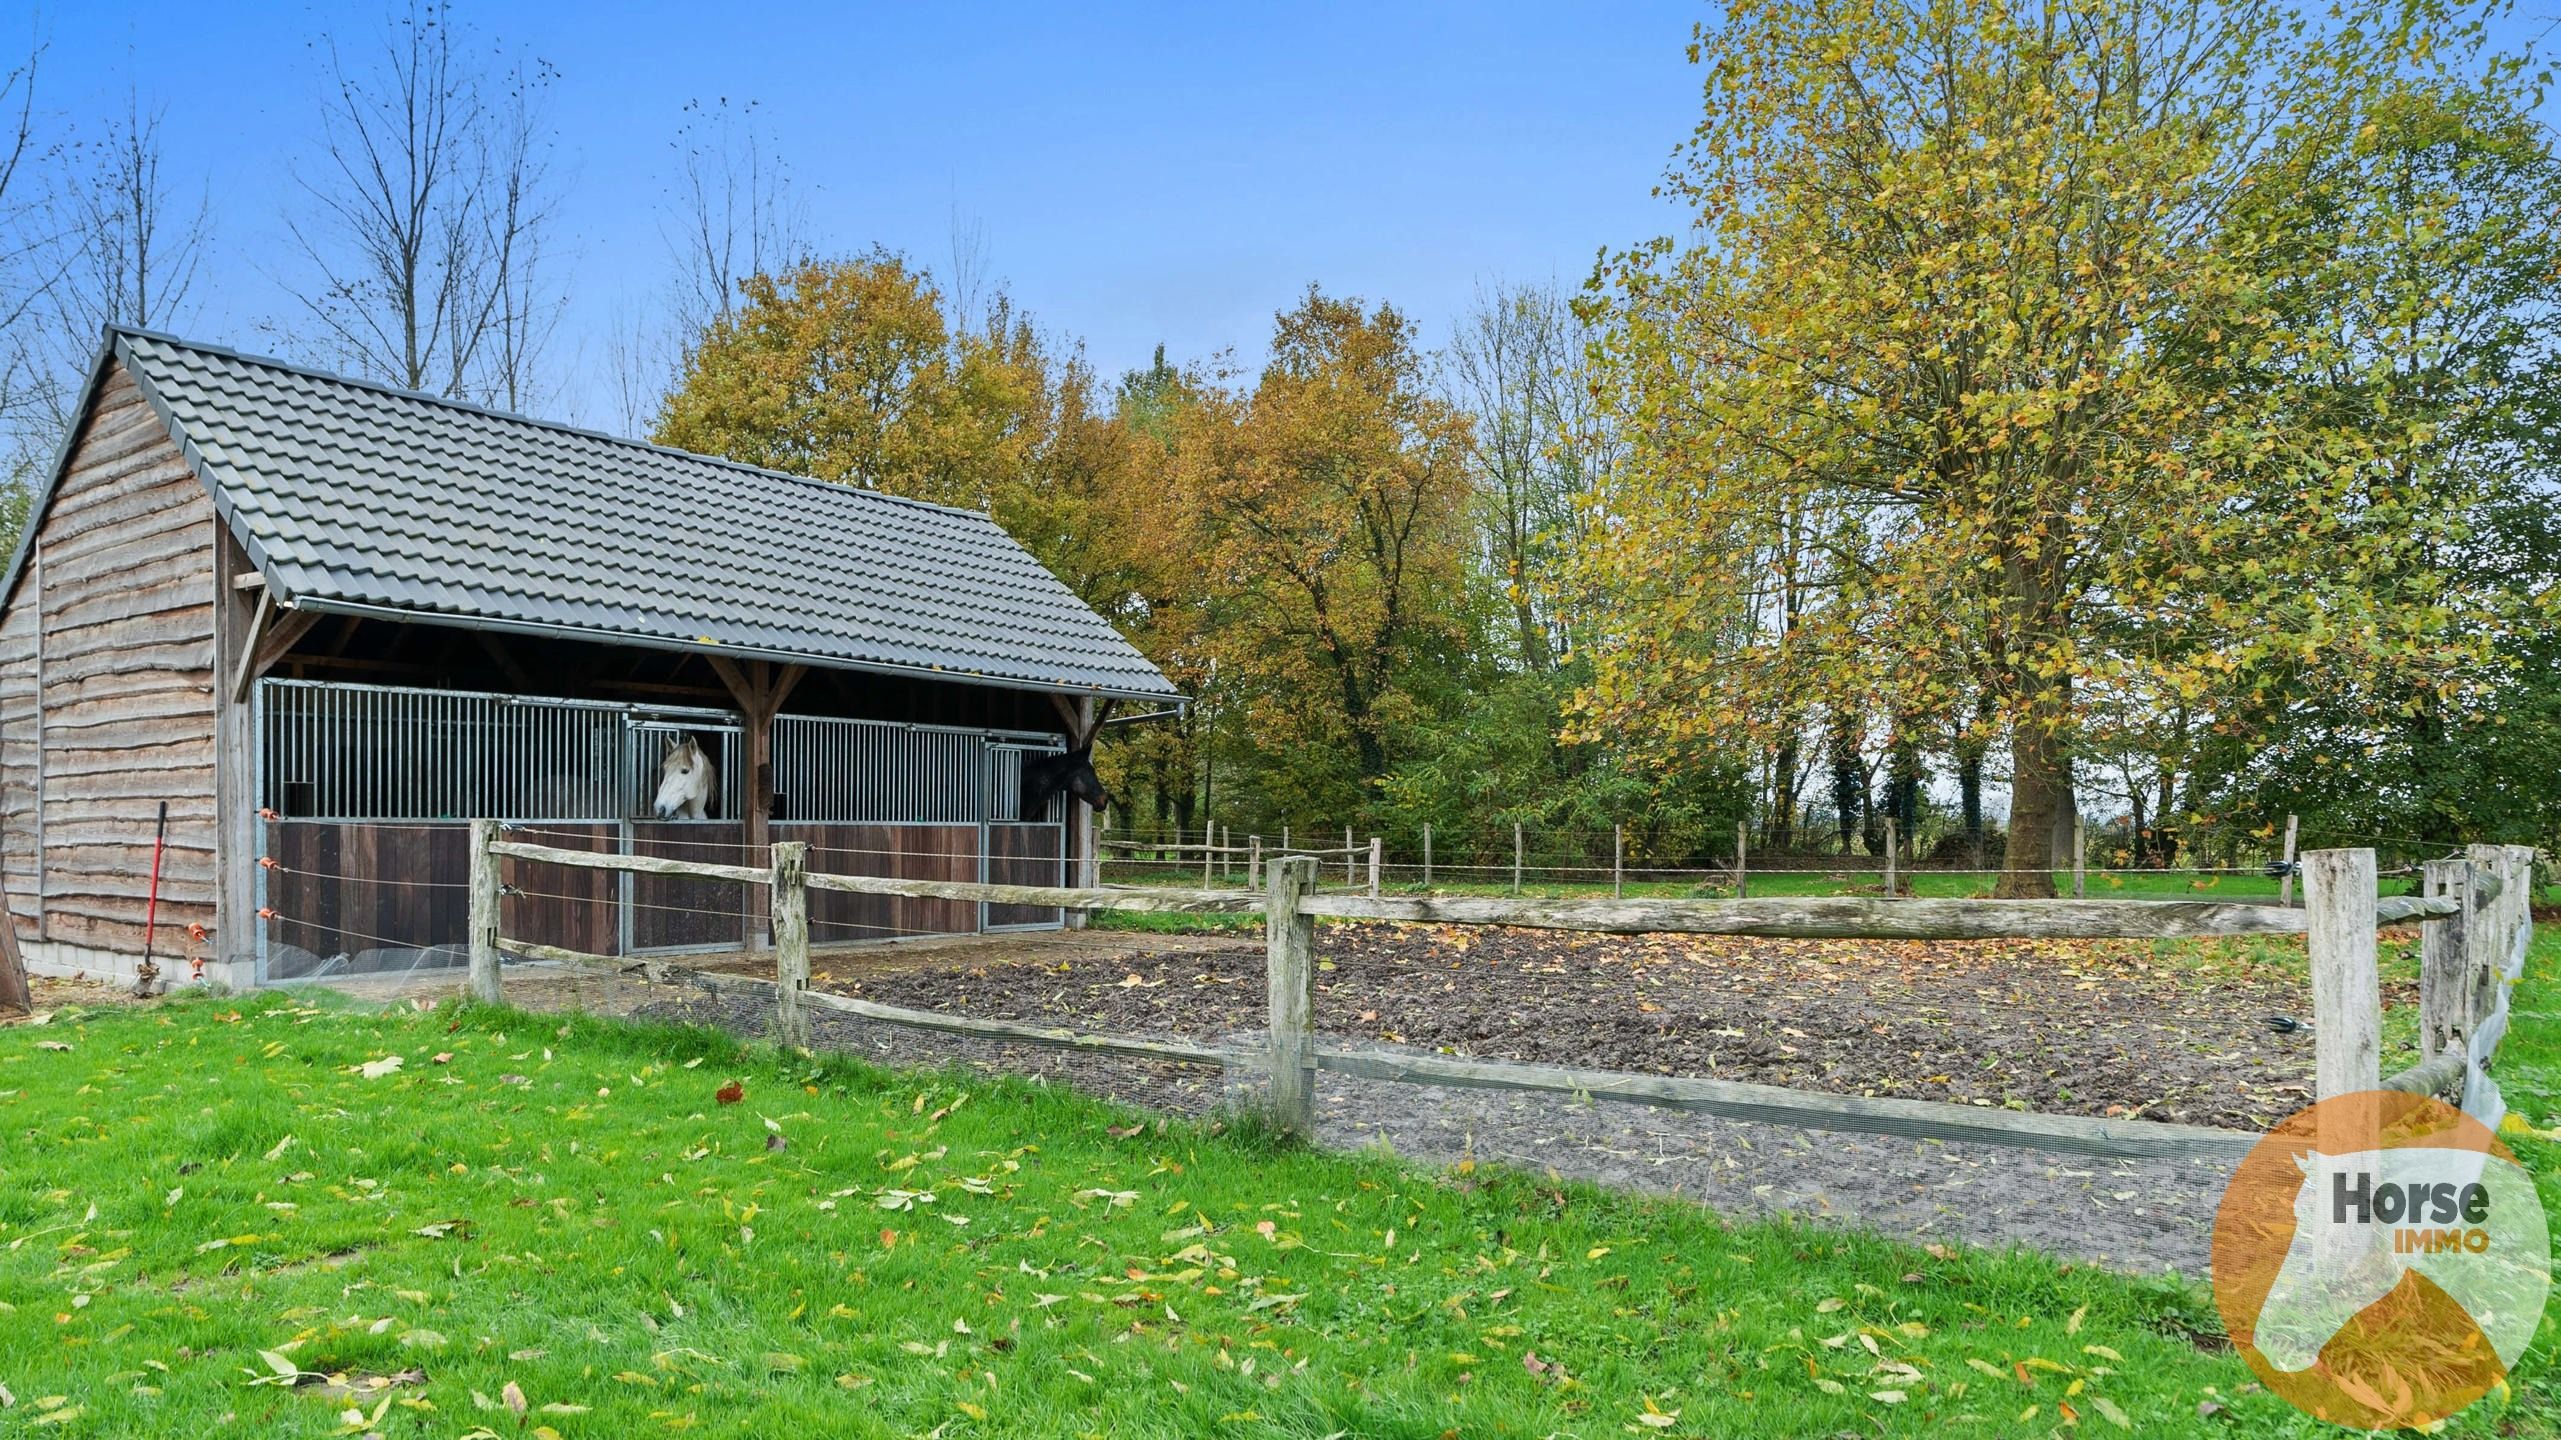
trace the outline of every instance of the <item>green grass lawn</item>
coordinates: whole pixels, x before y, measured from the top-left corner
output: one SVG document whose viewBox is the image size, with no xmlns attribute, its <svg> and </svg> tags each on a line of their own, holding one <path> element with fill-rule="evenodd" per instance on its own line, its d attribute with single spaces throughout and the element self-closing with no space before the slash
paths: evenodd
<svg viewBox="0 0 2561 1440">
<path fill-rule="evenodd" d="M 268 995 L 251 1002 L 179 1001 L 0 1031 L 0 1386 L 0 1432 L 50 1436 L 484 1436 L 817 1435 L 1291 1436 L 2333 1434 L 2256 1390 L 2235 1357 L 2191 1337 L 2218 1327 L 2203 1291 L 2010 1254 L 1913 1248 L 1827 1229 L 1723 1224 L 1694 1207 L 1507 1174 L 1423 1170 L 1381 1155 L 1322 1155 L 1139 1116 L 1053 1089 L 949 1074 L 899 1074 L 742 1048 L 720 1034 L 478 1010 L 357 1012 Z M 2503 1066 L 2512 1100 L 2537 1127 L 2561 1122 L 2561 994 L 2543 941 Z M 2548 1319 L 2515 1398 L 2458 1419 L 2455 1434 L 2548 1433 L 2540 1398 L 2561 1334 Z M 2561 1144 L 2514 1137 L 2561 1216 Z"/>
</svg>

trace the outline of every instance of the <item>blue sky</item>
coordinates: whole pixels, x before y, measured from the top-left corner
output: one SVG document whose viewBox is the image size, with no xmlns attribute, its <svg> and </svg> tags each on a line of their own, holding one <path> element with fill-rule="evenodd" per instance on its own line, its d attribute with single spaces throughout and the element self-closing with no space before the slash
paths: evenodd
<svg viewBox="0 0 2561 1440">
<path fill-rule="evenodd" d="M 551 411 L 602 425 L 613 421 L 600 371 L 605 329 L 664 290 L 669 264 L 658 218 L 687 101 L 756 101 L 806 195 L 819 248 L 850 252 L 879 241 L 940 269 L 949 259 L 954 211 L 983 225 L 990 270 L 1052 332 L 1081 339 L 1106 374 L 1143 363 L 1160 340 L 1178 362 L 1232 347 L 1248 362 L 1260 355 L 1273 315 L 1309 283 L 1404 306 L 1436 344 L 1485 280 L 1582 279 L 1598 251 L 1678 227 L 1648 190 L 1697 116 L 1698 80 L 1682 53 L 1699 5 L 1668 0 L 1581 4 L 1237 6 L 499 5 L 462 0 L 461 20 L 558 66 L 551 107 L 568 187 L 561 220 L 569 308 L 553 354 L 564 383 Z M 281 218 L 298 200 L 286 166 L 311 150 L 321 103 L 314 37 L 370 38 L 385 12 L 372 6 L 191 6 L 88 0 L 36 16 L 50 43 L 39 103 L 80 131 L 121 105 L 128 85 L 166 109 L 166 165 L 183 186 L 210 186 L 218 230 L 201 312 L 184 327 L 201 338 L 271 349 L 260 324 L 291 311 L 275 280 L 286 264 Z"/>
</svg>

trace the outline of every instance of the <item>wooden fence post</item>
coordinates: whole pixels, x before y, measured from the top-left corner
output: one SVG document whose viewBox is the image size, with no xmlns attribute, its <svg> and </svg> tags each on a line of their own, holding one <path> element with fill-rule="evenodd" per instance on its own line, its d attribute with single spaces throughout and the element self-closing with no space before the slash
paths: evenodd
<svg viewBox="0 0 2561 1440">
<path fill-rule="evenodd" d="M 1248 888 L 1259 888 L 1262 883 L 1262 837 L 1253 833 L 1249 838 Z"/>
<path fill-rule="evenodd" d="M 1735 893 L 1737 899 L 1747 898 L 1748 880 L 1748 861 L 1747 840 L 1748 822 L 1738 822 L 1736 829 L 1737 852 L 1735 866 Z"/>
<path fill-rule="evenodd" d="M 2421 1062 L 2434 1058 L 2451 1045 L 2467 1043 L 2473 1026 L 2474 935 L 2488 927 L 2475 917 L 2472 902 L 2476 868 L 2464 860 L 2427 861 L 2423 867 L 2423 890 L 2427 896 L 2455 899 L 2461 907 L 2456 914 L 2421 926 Z"/>
<path fill-rule="evenodd" d="M 2295 881 L 2294 865 L 2297 855 L 2298 815 L 2288 814 L 2283 837 L 2281 859 L 2283 872 L 2280 885 L 2279 905 L 2292 906 Z"/>
<path fill-rule="evenodd" d="M 2533 925 L 2532 909 L 2538 848 L 2530 845 L 2511 845 L 2504 848 L 2512 873 L 2503 880 L 2504 890 L 2514 895 L 2513 933 L 2509 938 L 2514 946 L 2530 945 Z M 2510 962 L 2513 951 L 2500 957 L 2503 973 Z"/>
<path fill-rule="evenodd" d="M 495 820 L 477 818 L 470 823 L 470 863 L 468 897 L 468 990 L 474 1000 L 494 1005 L 502 1002 L 498 941 L 500 924 L 501 898 L 499 859 L 489 848 L 498 839 L 499 827 Z"/>
<path fill-rule="evenodd" d="M 1897 823 L 1894 817 L 1888 816 L 1884 819 L 1885 842 L 1884 865 L 1884 894 L 1888 899 L 1897 896 L 1898 872 L 1897 859 L 1899 838 Z"/>
<path fill-rule="evenodd" d="M 776 959 L 775 1037 L 784 1047 L 807 1049 L 811 1040 L 806 994 L 811 976 L 806 898 L 807 842 L 790 841 L 771 844 L 771 875 L 769 883 L 770 919 Z"/>
<path fill-rule="evenodd" d="M 2497 894 L 2474 906 L 2466 918 L 2471 964 L 2466 987 L 2469 1021 L 2476 1026 L 2496 1009 L 2512 926 L 2505 846 L 2490 844 L 2467 845 L 2465 857 L 2476 873 L 2494 876 L 2500 881 Z"/>
<path fill-rule="evenodd" d="M 1282 1132 L 1304 1138 L 1312 1135 L 1314 1127 L 1313 1085 L 1314 993 L 1313 918 L 1299 913 L 1298 904 L 1315 877 L 1316 861 L 1310 857 L 1279 857 L 1270 865 L 1266 901 L 1267 937 L 1268 1093 L 1272 1121 Z"/>
<path fill-rule="evenodd" d="M 2073 820 L 2073 868 L 2072 891 L 2074 899 L 2085 898 L 2086 892 L 2085 877 L 2086 843 L 2083 817 L 2076 811 Z"/>
<path fill-rule="evenodd" d="M 2315 1015 L 2316 1100 L 2375 1089 L 2379 1083 L 2380 1001 L 2377 966 L 2376 861 L 2372 848 L 2313 850 L 2302 855 L 2308 948 Z"/>
<path fill-rule="evenodd" d="M 1381 893 L 1383 852 L 1382 837 L 1372 836 L 1369 841 L 1368 860 L 1368 894 L 1371 899 L 1379 898 Z"/>
<path fill-rule="evenodd" d="M 1512 868 L 1511 893 L 1516 896 L 1520 893 L 1522 878 L 1523 841 L 1521 825 L 1517 822 L 1513 825 L 1514 839 L 1514 864 Z"/>
<path fill-rule="evenodd" d="M 1344 832 L 1343 852 L 1344 856 L 1345 874 L 1344 878 L 1347 885 L 1358 883 L 1356 851 L 1353 827 L 1346 825 Z"/>
<path fill-rule="evenodd" d="M 1613 898 L 1623 898 L 1624 872 L 1624 836 L 1623 823 L 1613 823 Z"/>
<path fill-rule="evenodd" d="M 1433 829 L 1431 823 L 1425 822 L 1423 829 L 1423 861 L 1422 880 L 1423 888 L 1427 891 L 1431 889 L 1433 880 Z"/>
<path fill-rule="evenodd" d="M 1212 888 L 1212 868 L 1215 858 L 1216 827 L 1214 823 L 1204 827 L 1202 849 L 1202 889 Z"/>
</svg>

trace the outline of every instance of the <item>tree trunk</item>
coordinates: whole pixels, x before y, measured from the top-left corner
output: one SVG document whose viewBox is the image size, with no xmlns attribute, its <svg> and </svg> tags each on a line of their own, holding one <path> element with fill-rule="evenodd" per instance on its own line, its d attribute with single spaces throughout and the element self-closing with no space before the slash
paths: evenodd
<svg viewBox="0 0 2561 1440">
<path fill-rule="evenodd" d="M 2054 828 L 2063 815 L 2070 789 L 2068 759 L 2056 736 L 2024 714 L 2012 726 L 2012 792 L 2004 866 L 1995 894 L 1999 898 L 2054 898 L 2056 894 L 2052 873 Z"/>
<path fill-rule="evenodd" d="M 1774 765 L 1773 788 L 1766 831 L 1766 847 L 1773 852 L 1784 854 L 1791 848 L 1793 841 L 1793 823 L 1798 805 L 1797 780 L 1799 765 L 1799 746 L 1791 731 L 1791 736 L 1778 747 Z"/>
<path fill-rule="evenodd" d="M 1839 852 L 1847 856 L 1862 837 L 1867 809 L 1866 777 L 1859 752 L 1859 736 L 1848 718 L 1837 714 L 1831 719 L 1826 758 L 1830 773 L 1831 796 L 1836 820 L 1836 835 Z"/>
<path fill-rule="evenodd" d="M 2157 865 L 2167 869 L 2177 861 L 2180 843 L 2178 834 L 2169 827 L 2174 797 L 2174 773 L 2165 762 L 2160 767 L 2156 802 L 2153 808 L 2153 820 L 2157 832 L 2153 848 Z"/>
<path fill-rule="evenodd" d="M 1984 854 L 1984 838 L 1982 800 L 1983 780 L 1983 754 L 1979 747 L 1969 745 L 1960 750 L 1958 758 L 1958 778 L 1962 824 L 1971 858 L 1968 864 L 1980 869 Z"/>
</svg>

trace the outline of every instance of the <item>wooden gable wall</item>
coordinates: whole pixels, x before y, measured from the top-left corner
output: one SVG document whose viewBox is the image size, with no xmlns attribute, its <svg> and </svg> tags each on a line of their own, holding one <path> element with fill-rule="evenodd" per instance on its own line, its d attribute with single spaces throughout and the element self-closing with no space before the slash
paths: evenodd
<svg viewBox="0 0 2561 1440">
<path fill-rule="evenodd" d="M 185 955 L 184 926 L 213 923 L 215 894 L 215 560 L 218 523 L 210 498 L 129 376 L 118 366 L 99 387 L 38 530 L 32 554 L 0 616 L 0 841 L 10 909 L 25 937 L 127 955 L 141 952 L 156 808 L 169 805 L 168 848 L 161 877 L 162 954 Z"/>
</svg>

